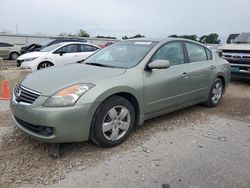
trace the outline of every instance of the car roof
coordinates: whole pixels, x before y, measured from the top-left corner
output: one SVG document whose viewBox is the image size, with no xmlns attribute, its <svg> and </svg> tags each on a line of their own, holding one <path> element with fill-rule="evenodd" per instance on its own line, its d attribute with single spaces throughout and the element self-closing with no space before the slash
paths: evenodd
<svg viewBox="0 0 250 188">
<path fill-rule="evenodd" d="M 101 48 L 99 46 L 86 42 L 61 42 L 61 44 L 60 42 L 61 46 L 72 44 L 86 44 L 96 47 Z"/>
<path fill-rule="evenodd" d="M 196 41 L 191 40 L 182 38 L 168 37 L 166 38 L 137 38 L 131 39 L 121 40 L 124 41 L 145 41 L 152 42 L 163 43 L 173 41 L 183 41 L 195 43 L 200 45 L 204 45 L 202 46 L 206 47 L 205 45 Z"/>
</svg>

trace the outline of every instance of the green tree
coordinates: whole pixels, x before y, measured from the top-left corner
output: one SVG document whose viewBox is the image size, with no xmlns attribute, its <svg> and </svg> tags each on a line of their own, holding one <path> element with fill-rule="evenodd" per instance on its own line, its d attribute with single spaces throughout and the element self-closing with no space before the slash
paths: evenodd
<svg viewBox="0 0 250 188">
<path fill-rule="evenodd" d="M 99 36 L 99 35 L 94 38 L 100 38 L 113 39 L 118 39 L 116 37 L 106 36 Z"/>
<path fill-rule="evenodd" d="M 125 40 L 129 38 L 127 36 L 123 36 L 122 39 Z"/>
<path fill-rule="evenodd" d="M 208 35 L 204 35 L 199 38 L 199 42 L 204 43 L 217 44 L 221 42 L 220 38 L 219 40 L 219 35 L 216 33 L 212 33 Z"/>
<path fill-rule="evenodd" d="M 88 33 L 84 30 L 80 29 L 80 30 L 77 35 L 80 37 L 90 37 L 90 34 Z"/>
<path fill-rule="evenodd" d="M 122 38 L 123 40 L 137 38 L 144 38 L 146 36 L 139 34 L 136 35 L 131 37 L 123 36 Z"/>
<path fill-rule="evenodd" d="M 136 38 L 144 38 L 146 36 L 139 34 L 136 35 L 129 38 L 131 39 Z"/>
<path fill-rule="evenodd" d="M 197 35 L 179 35 L 179 36 L 175 34 L 171 35 L 168 37 L 180 38 L 189 39 L 190 40 L 197 41 L 198 39 Z"/>
</svg>

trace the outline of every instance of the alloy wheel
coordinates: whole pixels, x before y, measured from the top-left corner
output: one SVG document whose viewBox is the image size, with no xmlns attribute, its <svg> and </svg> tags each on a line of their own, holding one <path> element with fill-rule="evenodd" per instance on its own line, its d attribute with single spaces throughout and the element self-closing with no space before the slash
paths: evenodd
<svg viewBox="0 0 250 188">
<path fill-rule="evenodd" d="M 217 82 L 214 86 L 213 90 L 212 91 L 212 101 L 216 104 L 219 102 L 222 95 L 222 86 L 220 82 Z"/>
<path fill-rule="evenodd" d="M 125 135 L 129 128 L 131 121 L 131 116 L 129 111 L 126 107 L 122 106 L 115 106 L 108 111 L 104 117 L 102 125 L 102 129 L 104 137 L 108 140 L 115 141 L 120 139 Z"/>
</svg>

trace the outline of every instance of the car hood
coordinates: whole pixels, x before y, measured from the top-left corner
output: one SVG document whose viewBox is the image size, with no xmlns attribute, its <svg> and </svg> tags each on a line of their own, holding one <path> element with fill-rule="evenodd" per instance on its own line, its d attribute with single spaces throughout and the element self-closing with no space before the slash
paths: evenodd
<svg viewBox="0 0 250 188">
<path fill-rule="evenodd" d="M 43 57 L 47 55 L 48 54 L 50 53 L 48 52 L 29 52 L 31 53 L 27 53 L 22 55 L 17 59 L 20 60 L 27 59 L 28 58 Z"/>
<path fill-rule="evenodd" d="M 218 47 L 219 50 L 250 50 L 250 44 L 244 44 L 246 43 L 242 44 L 235 44 L 231 43 L 233 44 L 228 44 Z"/>
<path fill-rule="evenodd" d="M 71 65 L 67 65 L 60 67 L 52 67 L 44 70 L 40 70 L 36 72 L 30 74 L 20 83 L 25 87 L 32 90 L 39 92 L 44 96 L 50 96 L 62 89 L 78 83 L 90 83 L 95 84 L 96 81 L 115 76 L 122 74 L 127 70 L 125 69 L 112 68 L 93 66 L 94 65 L 76 64 Z"/>
</svg>

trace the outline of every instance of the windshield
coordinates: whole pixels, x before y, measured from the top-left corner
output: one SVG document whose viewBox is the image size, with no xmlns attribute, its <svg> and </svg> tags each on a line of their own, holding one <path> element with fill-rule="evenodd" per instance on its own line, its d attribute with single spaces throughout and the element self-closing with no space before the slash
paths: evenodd
<svg viewBox="0 0 250 188">
<path fill-rule="evenodd" d="M 52 45 L 44 48 L 39 51 L 43 52 L 50 52 L 59 47 L 63 44 L 60 43 L 57 43 L 57 44 Z"/>
<path fill-rule="evenodd" d="M 250 33 L 243 33 L 241 34 L 237 37 L 234 39 L 233 43 L 250 43 Z"/>
<path fill-rule="evenodd" d="M 121 42 L 118 42 L 107 47 L 99 51 L 84 61 L 84 63 L 96 65 L 102 65 L 107 67 L 124 68 L 130 68 L 138 64 L 144 57 L 152 48 L 154 46 L 155 46 L 156 42 L 148 41 L 125 41 Z"/>
<path fill-rule="evenodd" d="M 40 45 L 45 46 L 46 46 L 52 42 L 54 40 L 52 39 L 48 40 L 47 40 L 41 43 L 40 44 Z"/>
</svg>

